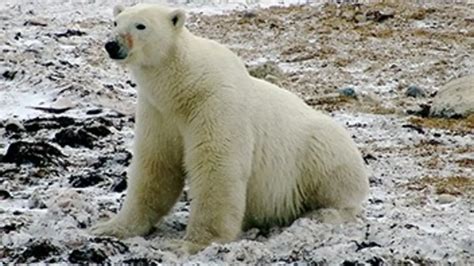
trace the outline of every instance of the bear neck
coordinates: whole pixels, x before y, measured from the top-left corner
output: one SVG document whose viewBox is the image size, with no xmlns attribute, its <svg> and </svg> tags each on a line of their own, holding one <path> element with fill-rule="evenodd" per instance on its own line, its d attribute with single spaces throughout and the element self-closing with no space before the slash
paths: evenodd
<svg viewBox="0 0 474 266">
<path fill-rule="evenodd" d="M 168 58 L 158 66 L 137 66 L 131 69 L 134 76 L 138 84 L 138 94 L 139 100 L 145 99 L 155 106 L 157 110 L 164 114 L 168 114 L 189 121 L 190 117 L 197 111 L 196 108 L 203 106 L 212 93 L 208 90 L 209 86 L 206 86 L 205 71 L 205 67 L 196 67 L 196 55 L 200 52 L 188 46 L 196 37 L 186 29 L 183 29 L 177 42 L 175 47 Z"/>
</svg>

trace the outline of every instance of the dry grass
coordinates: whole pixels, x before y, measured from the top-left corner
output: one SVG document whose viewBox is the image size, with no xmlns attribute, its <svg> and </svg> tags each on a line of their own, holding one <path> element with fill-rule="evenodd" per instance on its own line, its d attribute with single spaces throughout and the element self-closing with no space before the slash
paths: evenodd
<svg viewBox="0 0 474 266">
<path fill-rule="evenodd" d="M 329 94 L 319 97 L 311 98 L 304 101 L 308 104 L 308 105 L 316 107 L 319 109 L 321 109 L 325 110 L 329 112 L 341 109 L 341 108 L 349 106 L 351 103 L 356 102 L 356 99 L 336 94 Z"/>
<path fill-rule="evenodd" d="M 425 177 L 411 182 L 407 184 L 408 189 L 415 190 L 422 190 L 432 187 L 437 194 L 463 195 L 471 195 L 474 191 L 474 178 L 465 176 L 452 176 L 448 177 Z"/>
<path fill-rule="evenodd" d="M 473 168 L 474 170 L 474 159 L 468 158 L 461 158 L 463 159 L 459 159 L 455 161 L 460 167 L 471 168 Z"/>
<path fill-rule="evenodd" d="M 392 107 L 383 106 L 382 104 L 374 103 L 370 104 L 364 103 L 363 104 L 359 106 L 356 110 L 361 112 L 374 114 L 383 115 L 390 115 L 397 114 L 400 112 L 396 108 Z"/>
<path fill-rule="evenodd" d="M 459 133 L 474 133 L 474 115 L 470 115 L 470 116 L 464 119 L 457 119 L 435 118 L 430 118 L 410 117 L 409 122 L 420 127 L 433 128 L 449 130 Z"/>
<path fill-rule="evenodd" d="M 443 160 L 438 157 L 433 157 L 426 161 L 425 161 L 424 165 L 426 168 L 433 169 L 441 169 L 444 165 L 444 164 Z"/>
</svg>

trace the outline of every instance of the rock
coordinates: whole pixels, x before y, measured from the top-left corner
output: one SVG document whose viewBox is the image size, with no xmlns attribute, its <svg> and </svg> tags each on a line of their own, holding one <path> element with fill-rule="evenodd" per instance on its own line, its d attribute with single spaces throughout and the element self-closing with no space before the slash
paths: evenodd
<svg viewBox="0 0 474 266">
<path fill-rule="evenodd" d="M 97 237 L 90 240 L 94 243 L 96 243 L 111 248 L 106 250 L 113 254 L 122 254 L 126 253 L 130 251 L 129 247 L 123 242 L 117 239 L 106 237 Z"/>
<path fill-rule="evenodd" d="M 240 17 L 247 18 L 255 18 L 257 15 L 257 13 L 253 11 L 249 10 L 246 10 L 242 11 L 239 15 Z"/>
<path fill-rule="evenodd" d="M 453 202 L 456 201 L 456 197 L 450 194 L 440 194 L 437 199 L 437 202 L 441 204 L 448 204 Z"/>
<path fill-rule="evenodd" d="M 394 11 L 392 10 L 386 9 L 388 10 L 369 10 L 365 15 L 365 16 L 367 20 L 371 20 L 377 22 L 382 22 L 390 18 L 394 18 Z"/>
<path fill-rule="evenodd" d="M 416 125 L 410 124 L 404 124 L 403 126 L 402 124 L 402 128 L 408 128 L 414 130 L 420 134 L 425 134 L 425 132 L 422 127 Z"/>
<path fill-rule="evenodd" d="M 368 164 L 369 164 L 370 160 L 377 160 L 377 158 L 371 154 L 370 153 L 363 156 L 363 158 L 365 163 Z"/>
<path fill-rule="evenodd" d="M 30 108 L 41 111 L 48 113 L 55 114 L 60 114 L 65 112 L 73 108 L 70 107 L 66 107 L 62 108 L 51 107 L 35 106 L 31 106 Z"/>
<path fill-rule="evenodd" d="M 415 85 L 412 85 L 408 87 L 408 88 L 405 92 L 405 96 L 410 97 L 418 98 L 425 97 L 426 97 L 426 94 L 424 90 Z"/>
<path fill-rule="evenodd" d="M 474 75 L 470 75 L 450 81 L 439 90 L 433 101 L 430 112 L 430 116 L 436 117 L 455 118 L 467 117 L 472 114 L 474 114 Z"/>
<path fill-rule="evenodd" d="M 57 133 L 56 134 L 53 140 L 54 141 L 63 147 L 68 146 L 75 148 L 84 147 L 91 149 L 94 147 L 94 141 L 98 138 L 87 131 L 81 128 L 70 127 L 62 130 Z"/>
<path fill-rule="evenodd" d="M 8 71 L 3 72 L 2 76 L 6 79 L 9 80 L 13 80 L 18 72 L 19 71 L 10 71 L 6 70 Z"/>
<path fill-rule="evenodd" d="M 430 113 L 431 105 L 425 104 L 420 104 L 418 109 L 412 110 L 407 110 L 406 114 L 413 115 L 419 116 L 424 118 L 428 117 Z"/>
<path fill-rule="evenodd" d="M 122 192 L 126 190 L 127 186 L 127 182 L 126 178 L 122 178 L 112 186 L 112 191 L 115 192 Z"/>
<path fill-rule="evenodd" d="M 365 16 L 362 14 L 357 14 L 354 19 L 355 19 L 356 22 L 361 23 L 366 22 L 367 20 L 366 16 Z"/>
<path fill-rule="evenodd" d="M 99 156 L 97 160 L 90 166 L 96 169 L 103 168 L 109 168 L 113 165 L 115 164 L 119 164 L 125 166 L 129 166 L 132 158 L 132 154 L 129 151 L 125 150 L 116 150 L 118 151 L 114 151 L 113 156 L 109 155 Z M 122 177 L 126 177 L 126 173 L 122 173 Z"/>
<path fill-rule="evenodd" d="M 2 162 L 11 163 L 15 163 L 18 165 L 22 164 L 31 163 L 36 166 L 45 166 L 51 164 L 58 164 L 58 158 L 64 157 L 61 151 L 52 145 L 45 142 L 31 142 L 19 141 L 13 143 L 9 146 L 5 155 L 2 159 Z"/>
<path fill-rule="evenodd" d="M 6 190 L 0 189 L 0 199 L 2 200 L 12 198 L 11 194 Z"/>
<path fill-rule="evenodd" d="M 47 208 L 47 207 L 43 200 L 41 199 L 40 194 L 37 189 L 36 191 L 35 189 L 31 195 L 28 200 L 28 207 L 31 209 L 43 209 Z"/>
<path fill-rule="evenodd" d="M 364 249 L 376 247 L 381 247 L 381 245 L 377 243 L 372 241 L 368 242 L 362 242 L 360 243 L 356 241 L 352 241 L 356 244 L 357 247 L 356 252 L 357 252 Z"/>
<path fill-rule="evenodd" d="M 59 249 L 48 241 L 40 241 L 38 242 L 34 242 L 30 244 L 27 246 L 25 251 L 21 254 L 17 260 L 18 263 L 33 262 L 39 262 L 53 255 L 55 255 L 59 254 Z"/>
<path fill-rule="evenodd" d="M 365 262 L 369 265 L 376 266 L 382 266 L 386 264 L 386 263 L 382 258 L 378 257 L 374 257 L 370 259 Z"/>
<path fill-rule="evenodd" d="M 55 36 L 59 38 L 61 37 L 65 37 L 67 38 L 73 36 L 81 36 L 86 35 L 86 33 L 82 31 L 78 30 L 74 30 L 68 29 L 66 32 L 62 33 L 58 33 L 54 34 Z"/>
<path fill-rule="evenodd" d="M 60 114 L 72 109 L 78 105 L 68 98 L 64 97 L 59 97 L 52 103 L 48 104 L 48 106 L 28 106 L 31 108 L 45 112 L 53 114 Z"/>
<path fill-rule="evenodd" d="M 126 83 L 127 84 L 131 87 L 134 88 L 138 85 L 130 80 L 127 80 Z"/>
<path fill-rule="evenodd" d="M 356 14 L 357 13 L 353 10 L 348 10 L 344 11 L 341 15 L 341 17 L 347 21 L 353 21 Z"/>
<path fill-rule="evenodd" d="M 5 125 L 5 129 L 6 133 L 10 135 L 11 134 L 20 132 L 25 131 L 25 127 L 18 121 L 14 120 L 8 120 Z"/>
<path fill-rule="evenodd" d="M 383 200 L 374 198 L 369 198 L 369 203 L 372 204 L 380 204 L 384 202 Z"/>
<path fill-rule="evenodd" d="M 103 137 L 107 136 L 112 133 L 111 132 L 108 128 L 97 121 L 90 121 L 90 122 L 85 124 L 83 128 L 84 130 L 97 137 Z"/>
<path fill-rule="evenodd" d="M 13 231 L 17 231 L 22 227 L 24 226 L 24 223 L 9 223 L 11 224 L 7 224 L 0 226 L 0 233 L 5 233 L 7 234 Z M 1 255 L 1 251 L 0 253 Z"/>
<path fill-rule="evenodd" d="M 338 93 L 342 96 L 348 97 L 357 98 L 357 95 L 355 90 L 351 87 L 347 87 L 347 88 L 338 89 Z"/>
<path fill-rule="evenodd" d="M 37 118 L 31 119 L 24 122 L 24 126 L 27 131 L 30 132 L 34 132 L 43 129 L 55 129 L 67 127 L 72 125 L 76 123 L 74 119 L 70 117 L 58 116 L 59 117 Z"/>
<path fill-rule="evenodd" d="M 93 117 L 88 119 L 83 123 L 86 125 L 88 125 L 96 123 L 109 127 L 114 125 L 113 121 L 105 117 Z M 118 118 L 125 117 L 121 114 L 118 113 L 113 115 L 112 114 L 107 117 Z"/>
<path fill-rule="evenodd" d="M 147 258 L 133 258 L 125 260 L 122 263 L 126 265 L 152 265 L 154 266 L 159 264 L 157 263 L 162 263 L 162 259 L 154 260 Z"/>
<path fill-rule="evenodd" d="M 36 26 L 45 27 L 49 25 L 45 22 L 37 20 L 28 20 L 22 25 L 27 26 Z"/>
<path fill-rule="evenodd" d="M 88 248 L 86 249 L 79 249 L 73 250 L 70 254 L 68 258 L 69 262 L 76 264 L 83 263 L 98 263 L 100 264 L 105 262 L 108 260 L 106 255 L 103 251 L 99 249 Z"/>
<path fill-rule="evenodd" d="M 94 115 L 99 114 L 103 112 L 103 110 L 99 108 L 95 108 L 97 109 L 91 109 L 86 112 L 87 115 Z"/>
<path fill-rule="evenodd" d="M 88 173 L 84 175 L 79 175 L 71 176 L 69 179 L 70 184 L 75 188 L 81 188 L 93 186 L 98 184 L 104 181 L 105 179 L 100 175 L 94 172 L 92 173 Z"/>
<path fill-rule="evenodd" d="M 283 72 L 279 66 L 274 62 L 270 61 L 268 61 L 264 63 L 251 66 L 248 67 L 249 74 L 254 77 L 261 79 L 267 80 L 267 81 L 278 85 L 280 80 L 285 76 Z"/>
<path fill-rule="evenodd" d="M 269 74 L 268 74 L 264 79 L 269 82 L 273 84 L 280 84 L 280 79 L 277 77 L 273 75 Z"/>
</svg>

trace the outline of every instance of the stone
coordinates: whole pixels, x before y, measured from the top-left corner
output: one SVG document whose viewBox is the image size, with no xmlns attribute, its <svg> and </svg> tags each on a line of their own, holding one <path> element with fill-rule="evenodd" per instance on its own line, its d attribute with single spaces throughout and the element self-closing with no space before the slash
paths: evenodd
<svg viewBox="0 0 474 266">
<path fill-rule="evenodd" d="M 84 147 L 91 149 L 93 149 L 94 145 L 94 141 L 98 139 L 96 136 L 81 128 L 70 127 L 57 132 L 53 140 L 54 141 L 63 147 L 68 146 L 75 148 Z"/>
<path fill-rule="evenodd" d="M 31 142 L 19 141 L 13 143 L 9 146 L 5 155 L 2 159 L 2 162 L 9 163 L 15 163 L 18 165 L 30 163 L 36 166 L 45 166 L 51 164 L 58 164 L 58 158 L 65 156 L 59 149 L 45 142 Z"/>
<path fill-rule="evenodd" d="M 419 87 L 415 85 L 410 85 L 405 92 L 405 96 L 410 97 L 417 98 L 426 97 L 426 94 L 424 90 Z"/>
<path fill-rule="evenodd" d="M 341 96 L 356 98 L 357 96 L 356 91 L 351 87 L 348 87 L 340 89 L 338 91 Z"/>
<path fill-rule="evenodd" d="M 259 64 L 253 65 L 248 67 L 249 74 L 254 77 L 261 79 L 263 79 L 271 83 L 279 85 L 281 79 L 283 79 L 285 75 L 283 71 L 281 69 L 275 62 L 271 61 L 268 61 L 261 64 Z"/>
<path fill-rule="evenodd" d="M 456 201 L 456 197 L 450 194 L 440 194 L 437 199 L 437 202 L 441 204 L 448 204 L 453 202 Z"/>
<path fill-rule="evenodd" d="M 470 75 L 452 80 L 442 87 L 440 89 L 434 99 L 430 111 L 430 116 L 436 117 L 457 118 L 467 117 L 472 114 L 474 114 L 474 75 Z"/>
<path fill-rule="evenodd" d="M 5 130 L 7 134 L 11 134 L 20 132 L 25 131 L 25 127 L 18 121 L 14 120 L 8 120 L 5 125 Z"/>
</svg>

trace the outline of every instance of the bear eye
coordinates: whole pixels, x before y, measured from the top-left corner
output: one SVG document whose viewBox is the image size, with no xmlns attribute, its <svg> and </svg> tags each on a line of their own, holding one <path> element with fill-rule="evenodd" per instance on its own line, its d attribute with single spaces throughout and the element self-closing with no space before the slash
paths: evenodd
<svg viewBox="0 0 474 266">
<path fill-rule="evenodd" d="M 114 28 L 115 27 L 117 26 L 117 22 L 114 21 L 113 24 Z"/>
<path fill-rule="evenodd" d="M 138 24 L 137 26 L 136 24 L 136 28 L 139 30 L 143 30 L 147 27 L 146 26 L 142 24 Z"/>
</svg>

